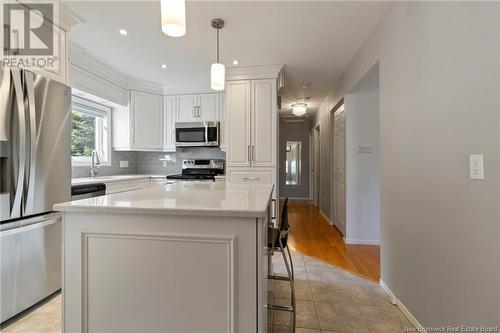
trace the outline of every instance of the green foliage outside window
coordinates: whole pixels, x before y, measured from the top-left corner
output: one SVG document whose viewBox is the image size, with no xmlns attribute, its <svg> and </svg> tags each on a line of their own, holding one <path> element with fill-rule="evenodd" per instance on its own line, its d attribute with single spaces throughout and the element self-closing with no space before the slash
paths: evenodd
<svg viewBox="0 0 500 333">
<path fill-rule="evenodd" d="M 96 131 L 96 117 L 91 115 L 86 114 L 72 110 L 72 135 L 71 148 L 72 156 L 82 157 L 90 157 L 94 149 L 95 151 Z"/>
</svg>

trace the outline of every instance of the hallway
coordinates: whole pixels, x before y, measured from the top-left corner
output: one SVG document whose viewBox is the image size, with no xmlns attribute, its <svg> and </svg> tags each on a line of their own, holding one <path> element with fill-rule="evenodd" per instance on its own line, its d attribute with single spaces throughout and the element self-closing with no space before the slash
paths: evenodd
<svg viewBox="0 0 500 333">
<path fill-rule="evenodd" d="M 309 201 L 290 200 L 289 211 L 289 222 L 292 227 L 290 233 L 290 247 L 295 250 L 303 254 L 317 259 L 371 280 L 378 283 L 380 276 L 380 247 L 371 245 L 347 245 L 343 242 L 341 233 L 335 227 L 331 226 L 325 218 L 319 213 L 319 208 L 315 206 Z"/>
</svg>

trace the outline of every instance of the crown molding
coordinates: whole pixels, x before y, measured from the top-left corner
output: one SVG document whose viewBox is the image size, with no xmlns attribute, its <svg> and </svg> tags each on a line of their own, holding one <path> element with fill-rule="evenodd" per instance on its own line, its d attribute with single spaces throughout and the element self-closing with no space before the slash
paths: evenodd
<svg viewBox="0 0 500 333">
<path fill-rule="evenodd" d="M 65 30 L 66 31 L 70 31 L 73 27 L 77 25 L 86 23 L 86 20 L 82 17 L 80 16 L 74 11 L 68 7 L 61 3 L 59 3 L 59 26 Z"/>
<path fill-rule="evenodd" d="M 283 76 L 284 65 L 264 65 L 260 66 L 248 66 L 228 67 L 226 75 L 226 80 L 237 80 L 260 79 L 271 79 L 269 78 L 277 79 Z"/>
<path fill-rule="evenodd" d="M 70 64 L 90 73 L 95 75 L 107 81 L 124 89 L 127 89 L 127 84 L 128 78 L 117 71 L 104 64 L 99 60 L 94 57 L 90 54 L 82 47 L 70 41 L 69 42 L 69 60 Z"/>
</svg>

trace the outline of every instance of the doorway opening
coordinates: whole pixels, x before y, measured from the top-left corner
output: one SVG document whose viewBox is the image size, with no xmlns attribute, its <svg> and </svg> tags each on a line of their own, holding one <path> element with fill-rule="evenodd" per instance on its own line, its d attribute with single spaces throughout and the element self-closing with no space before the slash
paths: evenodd
<svg viewBox="0 0 500 333">
<path fill-rule="evenodd" d="M 333 216 L 334 224 L 342 234 L 346 244 L 371 245 L 380 245 L 380 181 L 379 158 L 379 69 L 377 63 L 355 86 L 333 110 L 333 153 L 332 198 Z"/>
</svg>

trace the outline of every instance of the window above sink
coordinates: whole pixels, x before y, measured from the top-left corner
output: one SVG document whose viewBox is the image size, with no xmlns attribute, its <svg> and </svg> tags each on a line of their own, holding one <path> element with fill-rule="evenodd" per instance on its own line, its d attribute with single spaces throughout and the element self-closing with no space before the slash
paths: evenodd
<svg viewBox="0 0 500 333">
<path fill-rule="evenodd" d="M 73 95 L 71 109 L 72 107 L 72 129 L 71 150 L 72 166 L 91 166 L 91 156 L 94 149 L 98 153 L 101 165 L 111 165 L 111 107 Z"/>
</svg>

